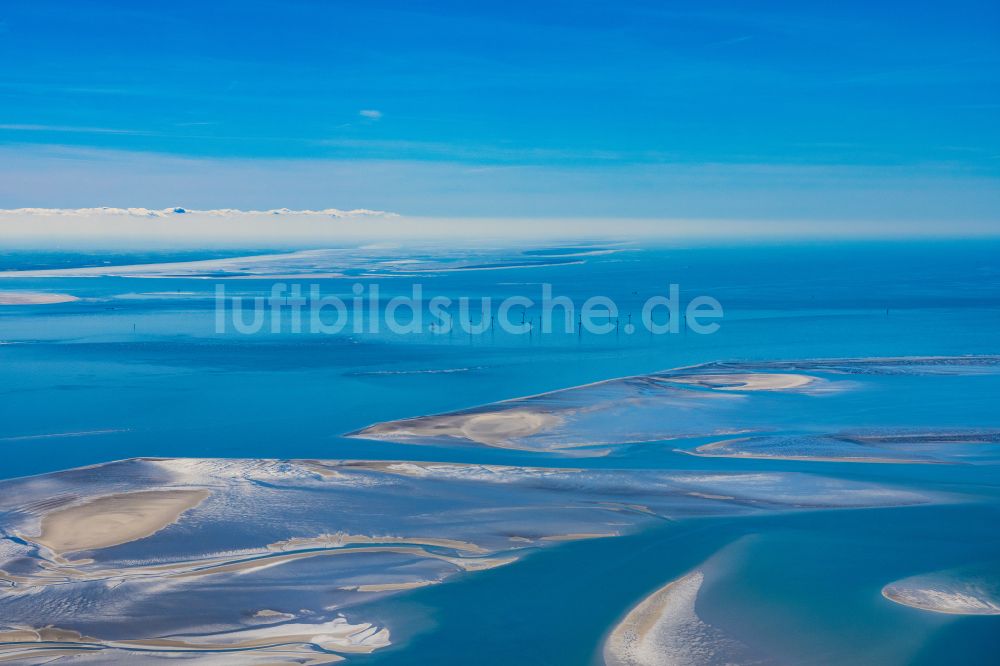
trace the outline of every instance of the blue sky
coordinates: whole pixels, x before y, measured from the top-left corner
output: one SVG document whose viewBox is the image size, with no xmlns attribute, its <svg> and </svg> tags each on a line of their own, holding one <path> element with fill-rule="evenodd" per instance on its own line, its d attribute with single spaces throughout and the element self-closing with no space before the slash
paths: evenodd
<svg viewBox="0 0 1000 666">
<path fill-rule="evenodd" d="M 870 217 L 875 220 L 945 215 L 978 220 L 1000 218 L 1000 6 L 995 2 L 916 3 L 688 2 L 115 2 L 8 0 L 0 6 L 0 177 L 0 206 L 369 207 L 420 215 L 621 215 L 651 217 Z"/>
</svg>

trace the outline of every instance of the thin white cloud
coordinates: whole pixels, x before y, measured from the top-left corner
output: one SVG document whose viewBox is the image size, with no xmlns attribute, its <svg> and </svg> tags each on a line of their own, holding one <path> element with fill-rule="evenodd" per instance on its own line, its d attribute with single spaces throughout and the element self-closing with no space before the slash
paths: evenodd
<svg viewBox="0 0 1000 666">
<path fill-rule="evenodd" d="M 378 120 L 382 118 L 383 114 L 381 111 L 373 109 L 363 109 L 359 111 L 359 115 L 365 118 L 373 120 Z"/>
<path fill-rule="evenodd" d="M 254 245 L 271 246 L 342 242 L 346 239 L 393 235 L 407 220 L 394 213 L 365 209 L 343 210 L 338 209 L 298 210 L 283 208 L 266 210 L 165 208 L 161 209 L 137 207 L 57 208 L 26 207 L 15 209 L 0 209 L 0 245 L 35 247 L 48 247 L 54 242 L 107 247 L 154 246 L 200 247 L 213 245 L 237 247 Z"/>
<path fill-rule="evenodd" d="M 223 217 L 229 218 L 250 217 L 256 218 L 269 215 L 288 216 L 324 216 L 333 218 L 398 217 L 397 213 L 366 209 L 342 210 L 338 209 L 304 210 L 295 210 L 286 208 L 262 210 L 220 209 L 199 210 L 180 207 L 171 207 L 162 209 L 103 207 L 77 208 L 49 208 L 27 207 L 14 209 L 0 209 L 0 216 L 61 216 L 94 218 L 103 216 L 114 217 L 124 217 L 166 218 L 187 215 Z"/>
<path fill-rule="evenodd" d="M 151 133 L 133 130 L 95 127 L 81 126 L 54 125 L 34 124 L 0 124 L 0 130 L 13 131 L 38 132 L 88 133 L 105 134 L 134 135 L 147 135 Z"/>
</svg>

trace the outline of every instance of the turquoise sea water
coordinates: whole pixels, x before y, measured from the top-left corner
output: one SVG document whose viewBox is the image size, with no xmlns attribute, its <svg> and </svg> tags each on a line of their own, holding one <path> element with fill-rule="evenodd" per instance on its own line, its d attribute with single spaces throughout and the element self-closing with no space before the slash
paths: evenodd
<svg viewBox="0 0 1000 666">
<path fill-rule="evenodd" d="M 679 283 L 683 301 L 702 294 L 718 299 L 726 311 L 718 333 L 509 335 L 366 334 L 216 333 L 213 295 L 217 283 L 245 294 L 266 294 L 274 280 L 98 277 L 0 278 L 0 289 L 71 293 L 82 300 L 52 305 L 0 307 L 0 479 L 25 476 L 134 456 L 427 460 L 544 466 L 743 471 L 798 471 L 962 495 L 964 501 L 919 507 L 801 512 L 666 522 L 627 537 L 560 544 L 495 570 L 469 573 L 441 585 L 393 596 L 376 603 L 377 617 L 394 630 L 392 647 L 353 659 L 360 663 L 470 663 L 583 664 L 600 663 L 600 646 L 608 630 L 643 596 L 706 561 L 714 562 L 697 605 L 699 617 L 778 663 L 879 664 L 993 663 L 1000 646 L 998 617 L 966 617 L 931 613 L 888 602 L 879 592 L 886 583 L 917 574 L 1000 563 L 1000 477 L 995 464 L 965 465 L 876 464 L 698 458 L 674 451 L 673 442 L 647 442 L 617 449 L 606 457 L 584 458 L 484 447 L 422 446 L 344 438 L 344 434 L 378 422 L 442 412 L 603 380 L 714 361 L 1000 354 L 1000 244 L 993 241 L 688 248 L 625 246 L 623 252 L 587 257 L 585 263 L 496 270 L 441 272 L 420 276 L 426 296 L 540 296 L 540 282 L 577 301 L 604 294 L 637 318 L 643 300 Z M 944 376 L 931 385 L 905 375 L 888 378 L 875 389 L 815 404 L 814 413 L 789 415 L 789 422 L 899 428 L 1000 428 L 1000 392 L 987 376 Z M 100 265 L 104 259 L 76 254 L 11 253 L 0 258 L 1 270 Z M 383 300 L 409 292 L 415 277 L 378 278 Z M 198 259 L 198 252 L 175 256 L 114 256 L 114 264 Z M 331 293 L 349 294 L 351 280 L 301 278 Z"/>
</svg>

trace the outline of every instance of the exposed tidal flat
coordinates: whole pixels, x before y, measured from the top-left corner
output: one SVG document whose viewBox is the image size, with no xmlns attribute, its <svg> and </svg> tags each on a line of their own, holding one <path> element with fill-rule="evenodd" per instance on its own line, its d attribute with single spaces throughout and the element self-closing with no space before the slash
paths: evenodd
<svg viewBox="0 0 1000 666">
<path fill-rule="evenodd" d="M 997 447 L 1000 442 L 1000 433 L 991 430 L 981 431 L 971 430 L 966 432 L 955 431 L 935 432 L 842 433 L 814 435 L 769 435 L 728 439 L 698 446 L 686 452 L 696 456 L 838 462 L 934 464 L 985 463 L 996 462 Z"/>
<path fill-rule="evenodd" d="M 993 391 L 1000 390 L 1000 356 L 926 357 L 738 364 L 708 364 L 606 381 L 455 412 L 375 424 L 347 436 L 415 443 L 471 443 L 535 451 L 567 451 L 580 455 L 595 447 L 639 444 L 646 441 L 684 439 L 774 430 L 776 421 L 767 410 L 789 410 L 810 415 L 809 402 L 841 392 L 870 390 L 882 376 L 908 375 L 933 383 L 942 373 L 994 377 Z M 853 438 L 828 438 L 828 449 L 835 449 L 837 441 L 845 443 L 839 458 L 846 460 L 856 458 L 848 445 L 872 446 L 871 461 L 889 461 L 878 456 L 876 444 L 906 449 L 928 444 L 945 448 L 961 444 L 980 444 L 988 448 L 986 456 L 995 455 L 1000 438 L 995 431 L 980 433 L 916 433 L 910 438 L 898 433 L 859 435 Z M 749 440 L 724 440 L 728 446 L 704 445 L 694 451 L 701 455 L 750 455 L 735 445 Z M 789 393 L 785 401 L 768 400 L 760 394 Z M 824 458 L 803 453 L 795 457 L 817 460 Z M 606 455 L 610 449 L 597 448 L 594 455 Z M 758 456 L 769 455 L 758 441 Z M 837 452 L 830 452 L 825 459 L 838 459 Z M 799 370 L 796 374 L 779 371 L 783 369 Z M 857 377 L 849 382 L 842 376 Z M 773 436 L 768 442 L 782 441 Z"/>
<path fill-rule="evenodd" d="M 506 248 L 449 248 L 431 245 L 401 253 L 396 245 L 372 245 L 331 249 L 316 249 L 176 261 L 108 264 L 104 262 L 93 266 L 14 268 L 10 270 L 0 270 L 0 278 L 37 278 L 102 277 L 216 279 L 269 279 L 379 277 L 403 277 L 446 272 L 536 268 L 565 265 L 580 265 L 585 257 L 598 257 L 622 251 L 622 244 L 594 244 L 567 252 L 557 247 L 522 251 Z"/>
<path fill-rule="evenodd" d="M 991 562 L 986 565 L 967 567 L 963 569 L 917 575 L 886 585 L 881 592 L 886 598 L 901 604 L 924 610 L 955 615 L 1000 615 L 1000 562 Z"/>
<path fill-rule="evenodd" d="M 8 291 L 4 292 L 0 292 L 0 306 L 33 305 L 44 305 L 71 302 L 78 300 L 77 297 L 68 294 L 19 291 Z"/>
<path fill-rule="evenodd" d="M 203 656 L 206 651 L 237 650 L 251 653 L 298 645 L 304 659 L 374 650 L 389 644 L 392 629 L 365 618 L 364 603 L 371 598 L 443 582 L 457 573 L 482 571 L 511 564 L 532 550 L 583 539 L 610 538 L 635 531 L 650 521 L 789 510 L 917 505 L 938 500 L 934 495 L 792 473 L 712 474 L 510 467 L 412 462 L 139 459 L 2 482 L 2 531 L 8 537 L 0 557 L 0 599 L 6 616 L 0 657 L 39 658 L 52 651 L 106 661 L 135 657 Z M 179 615 L 173 610 L 182 599 L 198 609 Z M 325 589 L 301 589 L 305 582 L 322 578 Z"/>
<path fill-rule="evenodd" d="M 995 247 L 869 246 L 831 248 L 663 249 L 480 251 L 474 256 L 383 248 L 371 267 L 357 250 L 191 268 L 200 256 L 117 257 L 118 276 L 97 257 L 14 256 L 4 268 L 46 272 L 0 279 L 0 290 L 71 294 L 80 301 L 0 310 L 0 413 L 3 588 L 0 609 L 5 657 L 22 664 L 61 655 L 68 664 L 191 660 L 207 663 L 469 663 L 604 664 L 608 640 L 633 610 L 643 608 L 657 646 L 697 629 L 703 651 L 647 650 L 660 663 L 989 663 L 999 648 L 994 616 L 940 612 L 928 600 L 978 606 L 1000 552 L 998 541 L 996 331 L 1000 321 Z M 271 281 L 294 274 L 344 294 L 356 275 L 384 276 L 383 299 L 406 293 L 418 275 L 429 294 L 508 296 L 545 282 L 578 300 L 604 292 L 633 314 L 668 282 L 719 298 L 727 311 L 718 334 L 485 336 L 220 334 L 213 329 L 213 290 L 219 279 L 248 296 L 267 296 Z M 52 272 L 73 266 L 97 269 L 87 279 Z M 220 259 L 265 255 L 256 249 Z"/>
<path fill-rule="evenodd" d="M 606 666 L 638 666 L 664 664 L 684 665 L 710 663 L 750 663 L 750 658 L 744 654 L 744 648 L 704 623 L 695 612 L 696 600 L 704 578 L 703 571 L 695 570 L 663 586 L 630 610 L 626 617 L 613 629 L 604 646 L 604 658 Z"/>
</svg>

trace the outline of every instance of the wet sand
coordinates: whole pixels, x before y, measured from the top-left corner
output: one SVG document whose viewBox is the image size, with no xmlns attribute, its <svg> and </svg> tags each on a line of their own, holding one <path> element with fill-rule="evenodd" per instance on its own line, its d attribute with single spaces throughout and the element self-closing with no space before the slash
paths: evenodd
<svg viewBox="0 0 1000 666">
<path fill-rule="evenodd" d="M 695 570 L 669 583 L 652 593 L 631 609 L 625 617 L 610 633 L 606 639 L 603 650 L 604 662 L 607 666 L 706 666 L 716 664 L 761 664 L 761 660 L 751 657 L 748 647 L 701 620 L 696 611 L 696 604 L 705 576 L 703 570 Z"/>
<path fill-rule="evenodd" d="M 340 556 L 350 557 L 373 554 L 393 554 L 433 560 L 451 565 L 454 571 L 480 571 L 507 565 L 520 559 L 518 554 L 490 556 L 451 556 L 429 551 L 418 545 L 400 544 L 354 547 L 306 545 L 300 550 L 287 551 L 283 549 L 274 552 L 259 554 L 241 553 L 204 559 L 195 559 L 163 564 L 107 568 L 96 567 L 91 560 L 67 562 L 57 557 L 39 572 L 29 575 L 16 575 L 0 570 L 0 581 L 11 583 L 23 589 L 42 588 L 67 582 L 144 580 L 154 577 L 161 579 L 190 579 L 227 574 L 247 574 L 306 559 Z"/>
<path fill-rule="evenodd" d="M 415 546 L 433 546 L 467 552 L 482 554 L 489 552 L 477 544 L 453 539 L 420 537 L 416 538 L 410 538 L 398 536 L 377 536 L 359 535 L 339 533 L 340 534 L 326 534 L 315 537 L 305 537 L 294 538 L 267 545 L 268 550 L 277 551 L 298 550 L 310 548 L 335 548 L 353 544 L 399 544 Z"/>
<path fill-rule="evenodd" d="M 607 666 L 665 666 L 669 664 L 691 664 L 699 662 L 685 657 L 690 651 L 697 648 L 696 642 L 687 640 L 697 633 L 700 622 L 694 611 L 696 598 L 704 577 L 702 572 L 694 571 L 663 586 L 636 605 L 613 630 L 606 640 L 604 648 L 604 661 Z"/>
<path fill-rule="evenodd" d="M 991 598 L 991 593 L 972 583 L 959 580 L 950 581 L 940 580 L 936 581 L 928 580 L 922 581 L 918 578 L 908 579 L 887 585 L 882 590 L 883 597 L 896 603 L 926 611 L 955 615 L 1000 615 L 1000 599 Z"/>
<path fill-rule="evenodd" d="M 354 437 L 377 439 L 395 439 L 411 437 L 455 437 L 490 446 L 504 448 L 518 448 L 512 440 L 533 435 L 550 429 L 562 423 L 563 419 L 553 413 L 523 409 L 512 409 L 503 411 L 429 416 L 414 419 L 377 424 L 348 435 Z"/>
<path fill-rule="evenodd" d="M 68 294 L 56 293 L 28 292 L 0 292 L 0 305 L 23 305 L 46 304 L 52 304 L 78 301 L 79 298 Z"/>
<path fill-rule="evenodd" d="M 615 533 L 572 533 L 574 534 L 556 535 L 542 537 L 541 541 L 549 541 L 553 542 L 566 541 L 572 541 L 590 539 L 610 538 L 620 536 L 619 534 Z"/>
<path fill-rule="evenodd" d="M 727 439 L 702 445 L 692 449 L 674 449 L 678 452 L 706 458 L 741 458 L 771 460 L 859 463 L 944 465 L 976 463 L 975 457 L 986 458 L 996 453 L 997 433 L 991 430 L 962 432 L 895 432 L 891 430 L 875 434 L 839 433 L 804 435 L 770 435 Z M 970 447 L 977 447 L 973 453 Z"/>
<path fill-rule="evenodd" d="M 798 389 L 820 381 L 819 378 L 806 375 L 774 373 L 735 373 L 731 374 L 709 374 L 698 376 L 684 376 L 670 377 L 671 382 L 695 385 L 716 390 L 739 391 L 784 391 Z"/>
<path fill-rule="evenodd" d="M 368 584 L 362 584 L 351 586 L 343 586 L 338 589 L 360 592 L 380 592 L 410 590 L 437 584 L 441 582 L 437 580 L 424 580 L 417 581 L 394 583 Z"/>
<path fill-rule="evenodd" d="M 342 659 L 334 654 L 317 654 L 317 650 L 353 654 L 365 654 L 390 645 L 390 634 L 388 629 L 368 623 L 350 624 L 342 615 L 331 620 L 317 624 L 295 623 L 275 624 L 224 632 L 143 639 L 104 640 L 82 635 L 77 632 L 50 627 L 0 631 L 0 661 L 14 661 L 27 657 L 48 659 L 55 651 L 68 656 L 98 650 L 116 651 L 122 650 L 133 656 L 139 651 L 163 655 L 171 654 L 204 653 L 208 657 L 222 650 L 240 652 L 234 663 L 243 663 L 257 652 L 270 653 L 275 647 L 293 658 L 279 660 L 270 655 L 271 663 L 327 663 Z M 126 662 L 133 658 L 122 653 Z"/>
<path fill-rule="evenodd" d="M 190 653 L 189 659 L 205 659 L 200 651 L 232 650 L 230 663 L 311 663 L 320 653 L 327 662 L 348 651 L 369 651 L 382 645 L 378 626 L 354 624 L 357 630 L 319 628 L 335 611 L 358 612 L 364 603 L 516 562 L 539 548 L 558 548 L 561 542 L 621 536 L 666 516 L 742 514 L 760 507 L 769 510 L 851 506 L 905 505 L 932 501 L 928 496 L 874 485 L 782 473 L 756 474 L 562 469 L 434 462 L 150 458 L 125 460 L 36 477 L 7 480 L 0 485 L 4 531 L 16 538 L 0 542 L 0 597 L 17 624 L 0 629 L 33 632 L 14 636 L 0 651 L 0 660 L 92 652 L 82 661 L 109 663 Z M 82 647 L 80 640 L 38 631 L 49 625 L 97 636 Z M 711 628 L 695 622 L 701 644 L 718 646 Z M 176 612 L 179 596 L 200 610 L 195 616 Z M 323 582 L 323 593 L 301 583 L 303 573 Z M 178 527 L 145 540 L 179 519 Z M 72 561 L 62 554 L 90 550 Z M 134 540 L 128 548 L 109 547 Z M 383 624 L 376 615 L 361 618 Z"/>
<path fill-rule="evenodd" d="M 738 438 L 711 443 L 692 449 L 675 449 L 675 451 L 698 457 L 713 458 L 753 459 L 813 462 L 873 463 L 886 464 L 947 464 L 946 462 L 929 459 L 898 457 L 883 457 L 876 454 L 868 455 L 817 455 L 777 453 L 772 453 L 742 449 L 738 448 L 742 443 L 749 442 L 750 438 Z"/>
<path fill-rule="evenodd" d="M 24 538 L 47 548 L 58 555 L 110 547 L 148 537 L 178 520 L 183 513 L 197 506 L 210 494 L 208 490 L 193 490 L 162 490 L 125 493 L 97 498 L 81 504 L 51 511 L 43 516 L 40 535 Z"/>
</svg>

